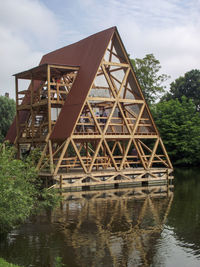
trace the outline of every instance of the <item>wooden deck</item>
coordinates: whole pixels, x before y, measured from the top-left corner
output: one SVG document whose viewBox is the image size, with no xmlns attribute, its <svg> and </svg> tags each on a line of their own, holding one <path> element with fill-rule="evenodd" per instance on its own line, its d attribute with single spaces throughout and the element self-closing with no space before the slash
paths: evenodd
<svg viewBox="0 0 200 267">
<path fill-rule="evenodd" d="M 128 168 L 117 172 L 113 169 L 105 170 L 107 171 L 102 170 L 94 171 L 91 173 L 84 174 L 86 173 L 81 172 L 81 169 L 74 169 L 67 173 L 60 173 L 56 175 L 52 175 L 49 173 L 41 172 L 40 175 L 42 177 L 51 177 L 54 183 L 52 187 L 56 188 L 74 190 L 85 190 L 86 188 L 91 189 L 98 189 L 96 188 L 102 189 L 108 187 L 112 188 L 132 186 L 132 187 L 137 186 L 155 184 L 153 185 L 160 184 L 171 184 L 174 177 L 172 176 L 173 169 L 163 168 L 153 168 L 146 170 L 143 168 Z"/>
</svg>

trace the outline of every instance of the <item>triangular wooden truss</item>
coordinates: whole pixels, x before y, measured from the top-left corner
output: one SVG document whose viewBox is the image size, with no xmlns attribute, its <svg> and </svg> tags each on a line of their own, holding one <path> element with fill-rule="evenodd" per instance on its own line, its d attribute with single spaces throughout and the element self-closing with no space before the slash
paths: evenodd
<svg viewBox="0 0 200 267">
<path fill-rule="evenodd" d="M 172 165 L 144 98 L 136 78 L 131 64 L 118 33 L 115 31 L 105 51 L 98 69 L 80 109 L 70 135 L 63 140 L 58 140 L 51 138 L 54 126 L 58 128 L 57 123 L 57 118 L 69 93 L 73 95 L 73 85 L 80 68 L 51 65 L 47 65 L 45 71 L 32 71 L 32 90 L 28 90 L 30 97 L 29 105 L 19 102 L 19 95 L 25 92 L 19 92 L 17 86 L 17 118 L 20 111 L 27 109 L 29 113 L 25 122 L 21 123 L 17 120 L 17 131 L 16 144 L 29 143 L 42 148 L 42 154 L 37 168 L 44 174 L 50 173 L 56 179 L 63 179 L 62 184 L 67 187 L 86 185 L 91 185 L 121 182 L 146 181 L 153 179 L 168 179 L 172 169 Z M 47 74 L 41 83 L 34 89 L 34 79 L 38 74 L 40 79 L 46 70 Z M 46 99 L 41 99 L 46 86 Z M 66 124 L 69 120 L 70 114 L 66 114 Z M 17 80 L 24 75 L 16 75 Z"/>
</svg>

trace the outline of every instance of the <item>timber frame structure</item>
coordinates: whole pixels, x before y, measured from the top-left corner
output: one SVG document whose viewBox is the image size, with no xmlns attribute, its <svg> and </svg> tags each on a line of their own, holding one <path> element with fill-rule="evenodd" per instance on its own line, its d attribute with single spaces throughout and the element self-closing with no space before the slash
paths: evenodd
<svg viewBox="0 0 200 267">
<path fill-rule="evenodd" d="M 42 153 L 37 167 L 41 176 L 53 179 L 54 187 L 77 188 L 91 188 L 101 186 L 117 186 L 121 184 L 129 184 L 167 181 L 173 179 L 171 175 L 173 168 L 143 95 L 131 64 L 116 27 L 114 27 L 84 39 L 79 42 L 52 52 L 43 57 L 39 66 L 34 68 L 14 75 L 16 80 L 16 108 L 17 112 L 15 120 L 9 130 L 6 138 L 17 145 L 19 156 L 34 148 L 38 147 Z M 31 81 L 29 88 L 25 90 L 20 89 L 19 82 L 23 78 Z"/>
</svg>

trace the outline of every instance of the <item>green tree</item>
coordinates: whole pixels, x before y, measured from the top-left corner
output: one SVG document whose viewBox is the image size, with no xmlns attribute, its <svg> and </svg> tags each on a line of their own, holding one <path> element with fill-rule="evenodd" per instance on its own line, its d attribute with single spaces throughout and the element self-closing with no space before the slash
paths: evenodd
<svg viewBox="0 0 200 267">
<path fill-rule="evenodd" d="M 200 70 L 195 69 L 183 74 L 185 75 L 180 77 L 170 84 L 170 89 L 169 93 L 166 94 L 162 100 L 168 100 L 178 98 L 180 101 L 182 96 L 186 96 L 188 98 L 192 99 L 194 102 L 198 111 L 200 110 Z"/>
<path fill-rule="evenodd" d="M 10 126 L 13 121 L 15 115 L 16 105 L 15 107 L 15 102 L 13 99 L 9 99 L 9 98 L 4 96 L 0 96 L 0 117 L 1 115 L 0 124 L 0 141 L 1 143 L 4 139 Z"/>
<path fill-rule="evenodd" d="M 161 65 L 160 64 L 159 60 L 157 60 L 153 54 L 147 54 L 144 58 L 140 59 L 138 58 L 134 59 L 130 59 L 133 66 L 136 76 L 139 81 L 142 90 L 144 94 L 146 100 L 149 104 L 153 103 L 163 94 L 165 90 L 166 85 L 165 87 L 163 84 L 169 77 L 168 75 L 164 74 L 160 74 Z"/>
<path fill-rule="evenodd" d="M 14 148 L 4 144 L 0 146 L 0 235 L 9 231 L 15 226 L 25 221 L 26 218 L 30 215 L 34 205 L 36 201 L 38 192 L 35 185 L 35 181 L 37 176 L 37 172 L 29 160 L 23 161 L 15 159 L 15 152 Z"/>
<path fill-rule="evenodd" d="M 31 214 L 39 209 L 44 208 L 53 208 L 58 204 L 60 200 L 60 196 L 51 190 L 41 189 L 41 181 L 39 180 L 37 172 L 35 166 L 35 162 L 36 154 L 34 150 L 32 155 L 23 160 L 19 160 L 15 158 L 16 152 L 14 148 L 6 144 L 0 144 L 0 235 L 5 234 L 18 225 L 24 222 Z"/>
<path fill-rule="evenodd" d="M 165 144 L 170 157 L 174 165 L 198 165 L 200 162 L 200 114 L 196 111 L 196 107 L 191 99 L 187 99 L 186 97 L 182 97 L 181 102 L 177 99 L 173 99 L 166 102 L 161 102 L 156 104 L 152 107 L 152 111 L 155 122 L 159 130 Z"/>
</svg>

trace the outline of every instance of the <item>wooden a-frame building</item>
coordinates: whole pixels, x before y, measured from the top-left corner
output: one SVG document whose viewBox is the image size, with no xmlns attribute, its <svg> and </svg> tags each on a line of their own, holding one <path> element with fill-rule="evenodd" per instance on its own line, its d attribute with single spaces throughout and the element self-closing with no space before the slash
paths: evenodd
<svg viewBox="0 0 200 267">
<path fill-rule="evenodd" d="M 39 66 L 14 75 L 16 80 L 16 117 L 7 134 L 6 139 L 14 143 L 18 149 L 19 155 L 38 146 L 41 151 L 41 157 L 37 166 L 41 176 L 53 178 L 55 186 L 59 186 L 67 188 L 87 186 L 91 188 L 100 186 L 130 184 L 154 181 L 158 182 L 173 179 L 171 175 L 173 168 L 143 95 L 128 56 L 116 27 L 112 27 L 73 44 L 44 55 Z M 31 81 L 29 88 L 22 91 L 20 84 L 23 79 Z"/>
</svg>

